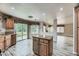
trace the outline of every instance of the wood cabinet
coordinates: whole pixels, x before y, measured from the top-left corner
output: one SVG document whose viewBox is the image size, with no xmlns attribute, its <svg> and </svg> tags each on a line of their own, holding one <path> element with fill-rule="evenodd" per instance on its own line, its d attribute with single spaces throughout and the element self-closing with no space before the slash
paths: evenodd
<svg viewBox="0 0 79 59">
<path fill-rule="evenodd" d="M 0 38 L 0 47 L 1 51 L 4 51 L 4 36 L 1 35 Z"/>
<path fill-rule="evenodd" d="M 14 19 L 12 18 L 7 18 L 5 21 L 5 28 L 8 29 L 13 29 L 14 27 Z"/>
<path fill-rule="evenodd" d="M 11 35 L 6 35 L 5 38 L 5 49 L 8 49 L 11 45 Z"/>
<path fill-rule="evenodd" d="M 16 44 L 16 34 L 12 34 L 8 35 L 0 35 L 0 48 L 2 52 L 3 50 L 3 52 L 11 46 L 15 44 Z"/>
<path fill-rule="evenodd" d="M 35 54 L 38 54 L 39 53 L 39 49 L 38 44 L 39 46 L 39 40 L 37 38 L 33 37 L 33 50 Z"/>
<path fill-rule="evenodd" d="M 15 44 L 16 44 L 16 34 L 12 34 L 11 37 L 11 46 Z"/>
<path fill-rule="evenodd" d="M 51 56 L 53 52 L 53 38 L 52 37 L 48 38 L 40 37 L 34 37 L 33 35 L 33 50 L 36 55 L 43 56 Z"/>
<path fill-rule="evenodd" d="M 77 47 L 77 50 L 76 48 L 77 54 L 78 56 L 79 54 L 79 7 L 78 5 L 75 9 L 76 21 L 77 19 L 76 23 L 77 21 L 76 25 L 77 23 L 77 45 L 76 43 Z"/>
<path fill-rule="evenodd" d="M 79 11 L 77 11 L 78 15 L 77 13 L 77 20 L 78 24 L 77 22 L 77 27 L 79 27 Z"/>
<path fill-rule="evenodd" d="M 41 42 L 40 41 L 40 46 L 39 55 L 43 55 L 44 56 L 48 55 L 48 44 Z"/>
<path fill-rule="evenodd" d="M 79 55 L 79 27 L 78 29 L 78 36 L 77 40 L 78 38 L 77 43 L 77 55 Z"/>
<path fill-rule="evenodd" d="M 16 35 L 14 33 L 14 18 L 12 16 L 3 14 L 2 17 L 1 24 L 3 29 L 5 29 L 5 31 L 1 33 L 0 34 L 0 47 L 1 51 L 2 51 L 9 48 L 10 46 L 16 43 Z M 0 16 L 0 18 L 1 18 L 1 17 Z M 3 35 L 3 33 L 4 33 L 4 34 Z"/>
</svg>

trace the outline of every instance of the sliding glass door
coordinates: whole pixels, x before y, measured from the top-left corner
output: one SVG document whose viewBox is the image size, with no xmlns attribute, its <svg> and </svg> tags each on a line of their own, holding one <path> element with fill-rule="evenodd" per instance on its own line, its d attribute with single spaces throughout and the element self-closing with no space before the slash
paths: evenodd
<svg viewBox="0 0 79 59">
<path fill-rule="evenodd" d="M 22 24 L 22 29 L 23 39 L 27 39 L 27 24 Z"/>
<path fill-rule="evenodd" d="M 15 25 L 16 36 L 17 38 L 16 37 L 17 41 L 18 41 L 22 40 L 27 39 L 27 24 L 17 23 Z"/>
</svg>

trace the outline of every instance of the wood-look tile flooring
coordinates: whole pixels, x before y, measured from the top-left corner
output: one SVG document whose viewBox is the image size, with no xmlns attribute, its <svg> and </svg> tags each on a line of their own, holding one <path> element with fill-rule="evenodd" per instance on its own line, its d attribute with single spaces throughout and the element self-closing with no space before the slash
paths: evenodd
<svg viewBox="0 0 79 59">
<path fill-rule="evenodd" d="M 2 56 L 37 56 L 33 54 L 32 47 L 32 39 L 25 39 L 27 40 L 23 40 L 16 43 L 17 44 L 13 46 L 8 49 L 3 53 L 2 52 Z M 56 42 L 53 43 L 53 49 L 54 47 L 53 52 L 53 56 L 76 56 L 72 53 L 73 51 L 72 50 L 73 46 L 71 45 L 67 45 L 63 48 L 62 49 L 58 49 L 56 45 Z"/>
</svg>

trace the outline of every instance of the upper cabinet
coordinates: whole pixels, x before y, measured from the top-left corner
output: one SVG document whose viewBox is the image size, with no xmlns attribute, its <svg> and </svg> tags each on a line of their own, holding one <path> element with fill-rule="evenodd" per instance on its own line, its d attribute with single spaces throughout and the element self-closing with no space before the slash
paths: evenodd
<svg viewBox="0 0 79 59">
<path fill-rule="evenodd" d="M 75 14 L 76 12 L 75 16 L 76 14 L 77 26 L 77 41 L 76 44 L 77 42 L 77 47 L 76 52 L 77 50 L 77 54 L 79 57 L 79 7 L 78 5 L 75 9 Z"/>
<path fill-rule="evenodd" d="M 8 29 L 13 29 L 14 27 L 14 22 L 13 18 L 7 18 L 5 22 L 5 28 Z"/>
<path fill-rule="evenodd" d="M 14 18 L 11 16 L 5 15 L 3 16 L 4 22 L 4 27 L 6 30 L 10 29 L 14 29 Z"/>
<path fill-rule="evenodd" d="M 0 14 L 0 34 L 4 34 L 5 32 L 5 34 L 14 33 L 14 17 L 12 16 L 1 13 Z"/>
<path fill-rule="evenodd" d="M 79 27 L 79 8 L 76 8 L 75 10 L 77 21 L 77 27 Z"/>
</svg>

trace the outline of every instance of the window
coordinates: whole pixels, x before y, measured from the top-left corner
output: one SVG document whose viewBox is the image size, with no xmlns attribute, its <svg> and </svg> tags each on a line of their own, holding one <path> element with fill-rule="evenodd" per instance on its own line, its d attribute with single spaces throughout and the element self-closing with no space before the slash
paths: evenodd
<svg viewBox="0 0 79 59">
<path fill-rule="evenodd" d="M 60 33 L 64 33 L 64 25 L 58 25 L 57 28 L 57 32 Z"/>
<path fill-rule="evenodd" d="M 31 34 L 38 34 L 39 30 L 39 26 L 37 25 L 31 25 Z"/>
</svg>

